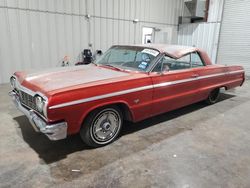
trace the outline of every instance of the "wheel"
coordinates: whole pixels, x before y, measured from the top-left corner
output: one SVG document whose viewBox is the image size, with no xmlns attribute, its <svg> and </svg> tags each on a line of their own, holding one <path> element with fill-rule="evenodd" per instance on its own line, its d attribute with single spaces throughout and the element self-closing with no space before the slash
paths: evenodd
<svg viewBox="0 0 250 188">
<path fill-rule="evenodd" d="M 220 92 L 220 88 L 215 88 L 217 89 L 212 90 L 209 95 L 207 99 L 206 98 L 206 103 L 209 104 L 213 104 L 217 102 L 219 98 Z"/>
<path fill-rule="evenodd" d="M 119 108 L 115 106 L 110 106 L 112 107 L 108 107 L 95 110 L 88 116 L 84 122 L 80 131 L 80 135 L 83 141 L 89 146 L 94 147 L 98 147 L 106 145 L 114 141 L 117 137 L 118 136 L 122 126 L 123 122 L 123 118 L 122 113 Z"/>
</svg>

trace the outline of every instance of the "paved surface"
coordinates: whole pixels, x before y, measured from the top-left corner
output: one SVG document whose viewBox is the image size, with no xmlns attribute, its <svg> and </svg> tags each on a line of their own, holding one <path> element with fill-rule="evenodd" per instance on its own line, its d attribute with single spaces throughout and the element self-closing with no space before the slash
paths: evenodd
<svg viewBox="0 0 250 188">
<path fill-rule="evenodd" d="M 134 124 L 126 123 L 121 136 L 117 141 L 110 145 L 99 149 L 88 149 L 81 141 L 78 135 L 56 142 L 49 141 L 44 135 L 34 132 L 26 117 L 17 111 L 7 95 L 9 89 L 7 85 L 0 85 L 0 187 L 48 187 L 52 186 L 65 187 L 172 187 L 186 188 L 191 187 L 203 188 L 220 187 L 250 187 L 250 81 L 242 87 L 224 94 L 216 105 L 207 106 L 203 103 L 199 103 Z"/>
</svg>

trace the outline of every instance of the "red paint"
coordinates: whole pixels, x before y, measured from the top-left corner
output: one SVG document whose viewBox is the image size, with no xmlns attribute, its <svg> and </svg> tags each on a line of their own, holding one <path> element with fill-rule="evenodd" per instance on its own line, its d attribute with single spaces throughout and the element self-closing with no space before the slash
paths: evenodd
<svg viewBox="0 0 250 188">
<path fill-rule="evenodd" d="M 199 49 L 192 47 L 157 45 L 150 44 L 146 46 L 160 51 L 160 53 L 165 53 L 172 57 L 177 58 L 181 57 L 186 54 L 197 51 L 205 63 L 205 67 L 194 68 L 190 69 L 171 71 L 164 74 L 131 72 L 123 72 L 93 65 L 90 65 L 89 69 L 79 70 L 70 70 L 62 72 L 47 73 L 43 76 L 37 75 L 32 79 L 27 79 L 27 74 L 23 72 L 16 72 L 15 74 L 23 86 L 35 92 L 39 91 L 49 98 L 47 111 L 48 117 L 48 122 L 52 122 L 64 120 L 68 123 L 68 134 L 73 134 L 79 132 L 82 123 L 88 114 L 93 110 L 99 107 L 111 104 L 121 103 L 125 105 L 129 108 L 133 123 L 155 115 L 162 113 L 190 104 L 206 99 L 211 90 L 217 87 L 225 87 L 228 89 L 241 85 L 244 81 L 244 72 L 234 74 L 230 74 L 187 82 L 130 93 L 83 103 L 54 109 L 49 109 L 50 106 L 56 105 L 68 102 L 92 97 L 140 87 L 174 81 L 192 78 L 194 75 L 205 76 L 222 73 L 226 73 L 244 69 L 240 66 L 234 66 L 212 65 L 211 61 L 205 52 Z M 87 82 L 77 83 L 73 81 L 70 83 L 64 83 L 63 80 L 72 79 L 87 79 L 92 76 L 92 72 L 101 72 L 109 70 L 104 76 L 109 77 L 103 80 L 96 78 Z M 134 101 L 139 99 L 138 104 Z M 51 83 L 56 84 L 51 86 Z"/>
</svg>

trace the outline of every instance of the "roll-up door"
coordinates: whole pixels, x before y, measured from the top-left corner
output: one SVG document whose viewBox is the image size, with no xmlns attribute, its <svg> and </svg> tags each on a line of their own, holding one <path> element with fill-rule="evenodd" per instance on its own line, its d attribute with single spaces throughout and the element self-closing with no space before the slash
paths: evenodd
<svg viewBox="0 0 250 188">
<path fill-rule="evenodd" d="M 225 0 L 221 27 L 218 52 L 217 63 L 219 64 L 236 65 L 240 65 L 244 67 L 246 72 L 246 76 L 250 76 L 250 0 Z"/>
</svg>

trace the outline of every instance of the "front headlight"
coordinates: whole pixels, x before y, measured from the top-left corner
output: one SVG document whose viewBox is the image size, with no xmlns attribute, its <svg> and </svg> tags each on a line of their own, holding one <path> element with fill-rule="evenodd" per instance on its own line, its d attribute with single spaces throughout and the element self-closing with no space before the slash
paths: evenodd
<svg viewBox="0 0 250 188">
<path fill-rule="evenodd" d="M 43 112 L 44 102 L 43 98 L 39 96 L 36 96 L 35 99 L 37 109 L 39 112 Z"/>
<path fill-rule="evenodd" d="M 16 87 L 16 78 L 12 76 L 10 79 L 10 84 L 13 89 L 17 88 Z"/>
</svg>

